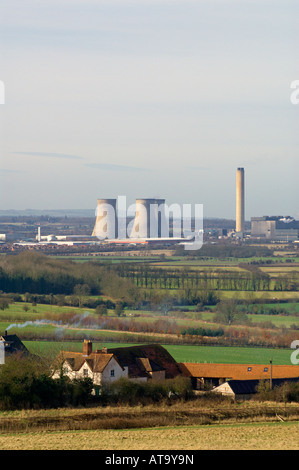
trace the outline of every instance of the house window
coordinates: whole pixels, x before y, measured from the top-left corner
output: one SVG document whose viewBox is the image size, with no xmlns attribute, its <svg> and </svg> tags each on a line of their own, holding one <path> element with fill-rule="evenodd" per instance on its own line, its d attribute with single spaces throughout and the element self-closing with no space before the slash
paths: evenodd
<svg viewBox="0 0 299 470">
<path fill-rule="evenodd" d="M 264 372 L 268 372 L 268 367 L 265 367 L 264 370 Z"/>
<path fill-rule="evenodd" d="M 110 372 L 110 376 L 113 377 L 115 376 L 115 372 L 113 368 Z"/>
<path fill-rule="evenodd" d="M 88 377 L 88 369 L 83 369 L 83 375 L 84 377 Z"/>
<path fill-rule="evenodd" d="M 251 367 L 248 367 L 248 368 L 249 373 L 252 369 Z"/>
</svg>

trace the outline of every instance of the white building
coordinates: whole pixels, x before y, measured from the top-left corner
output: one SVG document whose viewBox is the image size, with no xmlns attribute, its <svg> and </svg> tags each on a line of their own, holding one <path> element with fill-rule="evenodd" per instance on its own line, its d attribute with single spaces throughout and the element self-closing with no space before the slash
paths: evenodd
<svg viewBox="0 0 299 470">
<path fill-rule="evenodd" d="M 62 372 L 63 376 L 67 376 L 72 380 L 76 379 L 89 378 L 92 380 L 94 385 L 98 388 L 104 383 L 111 383 L 123 377 L 128 378 L 128 369 L 121 366 L 114 355 L 108 353 L 106 348 L 92 352 L 92 342 L 88 340 L 84 340 L 83 347 L 83 353 L 79 352 L 68 352 L 62 351 L 56 360 L 53 378 L 59 378 Z"/>
<path fill-rule="evenodd" d="M 166 350 L 162 346 L 158 345 L 133 346 L 125 348 L 116 348 L 108 351 L 106 347 L 104 349 L 92 351 L 92 342 L 89 340 L 84 340 L 83 345 L 83 352 L 76 352 L 62 351 L 58 356 L 53 366 L 53 378 L 59 378 L 62 374 L 69 377 L 72 380 L 76 379 L 91 378 L 97 391 L 102 385 L 112 383 L 121 378 L 126 378 L 134 381 L 145 382 L 149 380 L 156 381 L 163 381 L 168 378 L 173 378 L 182 374 L 176 362 Z"/>
</svg>

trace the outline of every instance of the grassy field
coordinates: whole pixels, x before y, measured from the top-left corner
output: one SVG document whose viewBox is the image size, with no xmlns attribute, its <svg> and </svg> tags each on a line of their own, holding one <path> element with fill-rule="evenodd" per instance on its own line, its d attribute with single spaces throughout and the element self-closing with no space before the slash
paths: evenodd
<svg viewBox="0 0 299 470">
<path fill-rule="evenodd" d="M 287 349 L 258 348 L 238 347 L 199 346 L 180 345 L 169 345 L 161 344 L 173 357 L 178 362 L 198 362 L 219 363 L 254 364 L 268 364 L 272 358 L 274 364 L 284 364 L 291 365 L 290 358 L 292 351 Z M 82 342 L 71 342 L 23 341 L 30 352 L 43 356 L 53 356 L 59 353 L 60 350 L 73 351 L 82 351 Z M 93 346 L 96 350 L 104 347 L 111 348 L 134 346 L 134 344 L 123 343 L 95 342 Z"/>
<path fill-rule="evenodd" d="M 15 303 L 5 310 L 0 312 L 0 332 L 4 332 L 9 327 L 9 334 L 17 334 L 30 350 L 36 354 L 45 355 L 49 354 L 56 355 L 60 349 L 71 350 L 81 350 L 83 338 L 93 338 L 97 350 L 105 346 L 109 348 L 131 344 L 150 342 L 163 344 L 178 362 L 247 363 L 268 363 L 271 358 L 276 364 L 290 364 L 290 350 L 269 348 L 205 346 L 181 345 L 171 345 L 172 337 L 167 337 L 157 333 L 148 335 L 136 332 L 116 331 L 108 331 L 82 325 L 69 325 L 33 324 L 39 320 L 43 320 L 50 312 L 53 318 L 59 320 L 59 315 L 67 312 L 78 314 L 78 322 L 81 314 L 95 315 L 93 309 L 53 306 L 39 304 L 35 306 L 28 305 L 29 310 L 25 313 L 23 303 Z M 133 319 L 137 324 L 146 322 L 150 324 L 159 319 L 168 320 L 175 323 L 180 327 L 218 327 L 222 325 L 213 322 L 214 312 L 201 312 L 198 320 L 198 312 L 186 312 L 186 318 L 159 316 L 159 312 L 141 311 L 132 311 L 133 315 L 137 313 L 141 316 Z M 287 327 L 298 322 L 298 318 L 294 314 L 298 309 L 299 303 L 288 304 L 263 304 L 265 312 L 273 306 L 280 307 L 291 314 L 286 315 L 252 314 L 247 316 L 256 324 L 268 321 L 279 327 Z M 130 322 L 129 311 L 127 311 L 127 317 L 120 319 L 125 322 Z M 109 311 L 109 315 L 113 315 L 115 311 Z M 252 308 L 256 307 L 253 303 Z M 247 324 L 246 329 L 250 328 Z M 36 341 L 28 341 L 32 339 Z"/>
<path fill-rule="evenodd" d="M 35 306 L 29 304 L 27 313 L 24 310 L 24 303 L 17 302 L 10 305 L 9 309 L 0 312 L 0 331 L 15 323 L 20 324 L 29 321 L 34 321 L 45 318 L 48 315 L 58 316 L 64 313 L 71 313 L 95 315 L 94 309 L 63 306 L 39 304 Z M 296 315 L 299 311 L 299 302 L 281 303 L 278 302 L 273 304 L 262 304 L 263 311 L 268 311 L 272 308 L 284 310 L 289 315 L 281 315 L 259 314 L 260 308 L 254 304 L 246 306 L 246 311 L 251 311 L 257 313 L 247 315 L 252 322 L 257 322 L 270 321 L 275 325 L 279 327 L 283 326 L 288 327 L 293 324 L 299 323 Z M 195 312 L 196 306 L 192 307 L 181 307 L 180 310 L 185 312 L 187 316 L 179 319 L 179 315 L 174 312 L 170 311 L 167 318 L 175 321 L 179 325 L 200 326 L 204 321 L 213 322 L 214 313 L 216 306 L 210 307 L 211 312 L 203 311 L 200 312 L 200 322 L 198 319 L 199 312 Z M 161 312 L 125 309 L 126 318 L 121 319 L 129 322 L 133 315 L 134 321 L 139 323 L 144 321 L 149 322 L 154 322 L 161 316 Z M 115 316 L 114 310 L 108 310 L 108 316 Z M 220 325 L 216 323 L 217 328 Z"/>
</svg>

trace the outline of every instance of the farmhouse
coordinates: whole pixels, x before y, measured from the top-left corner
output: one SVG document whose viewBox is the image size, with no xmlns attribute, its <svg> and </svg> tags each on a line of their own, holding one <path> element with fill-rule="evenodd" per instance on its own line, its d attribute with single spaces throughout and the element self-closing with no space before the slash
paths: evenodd
<svg viewBox="0 0 299 470">
<path fill-rule="evenodd" d="M 5 363 L 6 358 L 14 354 L 25 355 L 29 355 L 29 352 L 17 335 L 8 335 L 6 330 L 4 334 L 4 335 L 0 337 L 0 365 Z"/>
<path fill-rule="evenodd" d="M 146 381 L 150 379 L 155 381 L 159 381 L 167 379 L 172 379 L 182 374 L 178 364 L 165 348 L 157 344 L 152 344 L 150 345 L 134 346 L 122 348 L 109 349 L 109 352 L 115 355 L 122 366 L 128 369 L 128 377 L 131 379 L 142 379 Z"/>
<path fill-rule="evenodd" d="M 53 378 L 57 378 L 62 374 L 68 376 L 71 380 L 90 377 L 97 388 L 104 384 L 111 383 L 121 378 L 127 378 L 131 380 L 144 381 L 152 380 L 157 381 L 173 378 L 182 374 L 176 362 L 162 346 L 158 345 L 135 346 L 126 348 L 120 348 L 110 349 L 104 348 L 100 350 L 92 351 L 92 342 L 84 339 L 82 352 L 72 352 L 62 351 L 58 356 L 55 362 Z"/>
<path fill-rule="evenodd" d="M 224 396 L 232 397 L 235 400 L 244 400 L 252 398 L 255 393 L 257 393 L 257 388 L 260 382 L 259 380 L 231 380 L 216 387 L 211 391 L 214 393 L 218 393 Z M 299 377 L 295 378 L 288 378 L 272 379 L 272 387 L 278 387 L 285 383 L 290 383 L 299 382 Z"/>
<path fill-rule="evenodd" d="M 69 377 L 71 380 L 85 378 L 91 378 L 95 386 L 101 386 L 103 382 L 110 383 L 122 377 L 127 377 L 127 370 L 119 364 L 118 360 L 113 354 L 109 354 L 106 348 L 92 352 L 92 342 L 84 339 L 82 352 L 77 352 L 61 351 L 54 364 L 54 371 L 53 378 L 58 378 L 62 374 Z"/>
<path fill-rule="evenodd" d="M 228 381 L 234 380 L 238 381 L 263 380 L 273 378 L 271 379 L 290 378 L 299 377 L 299 366 L 278 365 L 268 364 L 264 365 L 256 364 L 219 364 L 197 363 L 178 363 L 182 374 L 191 379 L 193 389 L 198 390 L 210 389 L 218 386 Z"/>
</svg>

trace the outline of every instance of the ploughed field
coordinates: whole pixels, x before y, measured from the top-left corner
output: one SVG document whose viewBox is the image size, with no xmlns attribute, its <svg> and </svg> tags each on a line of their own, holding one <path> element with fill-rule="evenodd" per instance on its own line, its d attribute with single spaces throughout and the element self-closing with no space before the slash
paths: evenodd
<svg viewBox="0 0 299 470">
<path fill-rule="evenodd" d="M 231 403 L 230 401 L 212 404 L 200 399 L 194 401 L 168 406 L 164 404 L 132 407 L 125 406 L 89 408 L 72 410 L 68 409 L 12 412 L 0 414 L 0 449 L 5 450 L 149 450 L 244 449 L 268 449 L 295 450 L 299 448 L 298 436 L 299 426 L 299 406 L 295 404 L 255 403 Z"/>
</svg>

